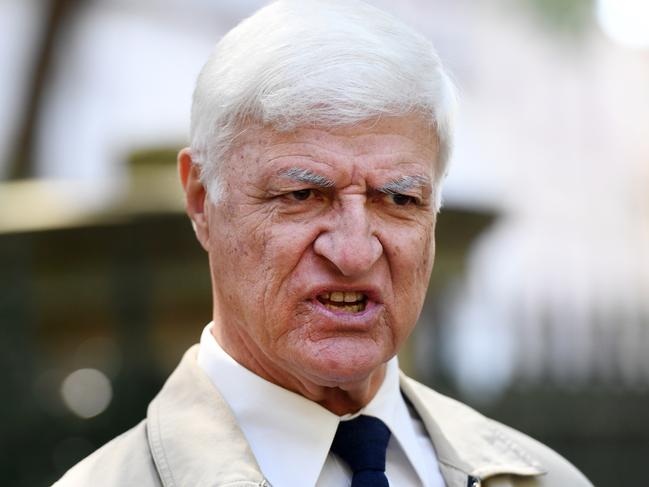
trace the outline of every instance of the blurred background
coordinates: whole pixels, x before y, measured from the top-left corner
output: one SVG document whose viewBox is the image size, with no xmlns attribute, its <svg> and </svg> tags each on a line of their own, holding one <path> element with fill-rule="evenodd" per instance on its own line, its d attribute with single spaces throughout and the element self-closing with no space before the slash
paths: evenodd
<svg viewBox="0 0 649 487">
<path fill-rule="evenodd" d="M 415 26 L 434 42 L 460 88 L 462 101 L 458 143 L 438 225 L 438 256 L 429 295 L 416 332 L 400 358 L 403 367 L 420 380 L 546 442 L 575 463 L 599 486 L 630 485 L 645 477 L 642 467 L 649 455 L 649 3 L 645 0 L 378 0 L 373 2 Z M 189 110 L 194 80 L 216 39 L 264 3 L 260 0 L 0 0 L 0 385 L 0 475 L 5 486 L 48 486 L 74 463 L 145 416 L 146 407 L 188 346 L 196 342 L 211 313 L 207 261 L 186 219 L 175 171 L 175 152 L 188 142 Z"/>
</svg>

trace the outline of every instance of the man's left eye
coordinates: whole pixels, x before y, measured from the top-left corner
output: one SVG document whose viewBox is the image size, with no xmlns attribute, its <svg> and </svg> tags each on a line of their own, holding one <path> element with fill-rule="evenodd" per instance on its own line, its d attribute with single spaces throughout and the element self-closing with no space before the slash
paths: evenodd
<svg viewBox="0 0 649 487">
<path fill-rule="evenodd" d="M 389 196 L 393 203 L 399 206 L 404 206 L 412 204 L 417 204 L 418 200 L 415 197 L 407 195 L 397 193 L 389 195 Z"/>
<path fill-rule="evenodd" d="M 296 200 L 299 201 L 303 201 L 307 200 L 311 197 L 313 193 L 313 189 L 303 189 L 299 190 L 293 191 L 289 194 Z"/>
</svg>

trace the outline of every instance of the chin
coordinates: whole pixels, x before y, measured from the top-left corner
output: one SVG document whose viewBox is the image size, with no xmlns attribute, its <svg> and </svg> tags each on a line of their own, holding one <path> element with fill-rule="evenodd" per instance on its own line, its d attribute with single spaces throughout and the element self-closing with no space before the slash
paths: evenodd
<svg viewBox="0 0 649 487">
<path fill-rule="evenodd" d="M 318 342 L 316 347 L 306 353 L 302 352 L 298 372 L 315 384 L 326 387 L 340 387 L 345 388 L 345 384 L 357 384 L 369 380 L 373 373 L 379 370 L 394 354 L 371 340 L 336 338 Z"/>
</svg>

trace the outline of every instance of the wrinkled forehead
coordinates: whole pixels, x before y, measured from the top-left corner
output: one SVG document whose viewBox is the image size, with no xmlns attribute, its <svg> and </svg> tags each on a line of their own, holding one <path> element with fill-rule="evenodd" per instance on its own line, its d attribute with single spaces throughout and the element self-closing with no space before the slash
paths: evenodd
<svg viewBox="0 0 649 487">
<path fill-rule="evenodd" d="M 380 117 L 349 125 L 333 126 L 301 126 L 291 130 L 280 130 L 273 126 L 254 123 L 243 125 L 232 145 L 230 154 L 256 152 L 256 156 L 271 161 L 276 157 L 282 156 L 289 146 L 298 155 L 301 148 L 305 153 L 332 152 L 355 157 L 388 155 L 395 152 L 416 154 L 417 159 L 431 162 L 433 169 L 437 168 L 439 156 L 439 142 L 435 127 L 425 118 L 415 114 L 403 116 Z M 231 162 L 237 165 L 253 162 L 257 159 L 240 158 Z"/>
</svg>

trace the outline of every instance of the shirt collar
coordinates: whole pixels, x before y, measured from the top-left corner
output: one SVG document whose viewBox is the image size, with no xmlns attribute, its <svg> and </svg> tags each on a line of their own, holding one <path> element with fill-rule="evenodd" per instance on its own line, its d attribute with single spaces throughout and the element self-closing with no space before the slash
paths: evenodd
<svg viewBox="0 0 649 487">
<path fill-rule="evenodd" d="M 385 378 L 375 396 L 365 407 L 355 414 L 339 417 L 318 404 L 261 378 L 238 363 L 223 350 L 210 333 L 212 322 L 203 329 L 197 361 L 232 409 L 239 425 L 250 445 L 264 475 L 275 485 L 315 485 L 325 462 L 339 422 L 364 414 L 379 418 L 386 424 L 421 478 L 425 478 L 425 462 L 417 442 L 416 434 L 406 405 L 400 393 L 398 364 L 396 356 L 387 363 Z M 281 454 L 278 455 L 277 437 L 282 437 Z M 299 469 L 294 468 L 297 462 Z"/>
</svg>

